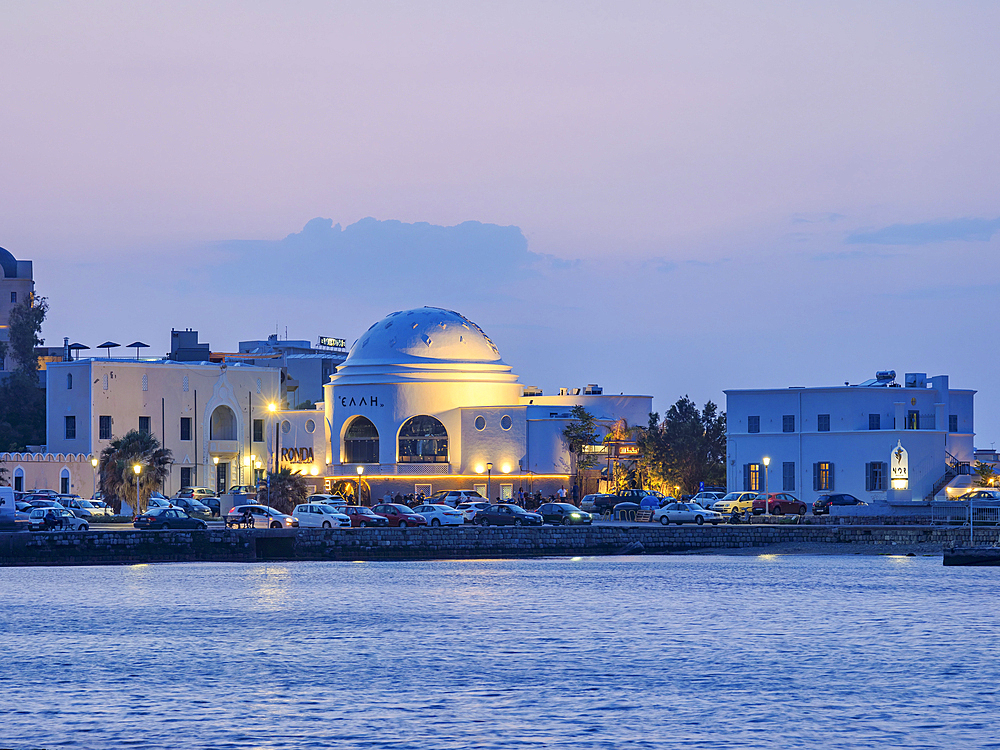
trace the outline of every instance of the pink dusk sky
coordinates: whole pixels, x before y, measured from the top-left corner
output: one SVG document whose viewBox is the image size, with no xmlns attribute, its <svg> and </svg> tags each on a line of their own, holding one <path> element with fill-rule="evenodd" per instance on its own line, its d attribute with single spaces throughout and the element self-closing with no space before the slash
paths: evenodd
<svg viewBox="0 0 1000 750">
<path fill-rule="evenodd" d="M 170 327 L 193 327 L 218 351 L 275 332 L 313 341 L 321 334 L 355 340 L 372 322 L 395 310 L 425 305 L 456 309 L 483 326 L 524 382 L 552 389 L 598 382 L 609 392 L 650 393 L 661 414 L 681 395 L 725 405 L 723 389 L 859 383 L 881 369 L 951 375 L 951 387 L 977 389 L 977 448 L 1000 442 L 1000 384 L 996 375 L 1000 228 L 1000 5 L 993 3 L 629 3 L 184 3 L 7 3 L 0 20 L 0 246 L 33 263 L 37 291 L 51 300 L 45 343 L 145 340 L 156 354 L 167 351 Z"/>
</svg>

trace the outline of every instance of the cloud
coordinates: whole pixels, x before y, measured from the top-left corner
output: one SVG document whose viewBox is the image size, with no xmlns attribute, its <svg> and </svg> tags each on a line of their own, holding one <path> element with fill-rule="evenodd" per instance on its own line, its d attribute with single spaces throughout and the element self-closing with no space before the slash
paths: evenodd
<svg viewBox="0 0 1000 750">
<path fill-rule="evenodd" d="M 791 220 L 791 224 L 804 224 L 833 223 L 845 219 L 844 215 L 836 213 L 797 213 L 792 215 Z"/>
<path fill-rule="evenodd" d="M 1000 229 L 1000 218 L 991 220 L 970 218 L 911 224 L 897 224 L 873 231 L 853 233 L 846 238 L 845 243 L 850 244 L 904 245 L 913 246 L 948 241 L 989 241 Z"/>
</svg>

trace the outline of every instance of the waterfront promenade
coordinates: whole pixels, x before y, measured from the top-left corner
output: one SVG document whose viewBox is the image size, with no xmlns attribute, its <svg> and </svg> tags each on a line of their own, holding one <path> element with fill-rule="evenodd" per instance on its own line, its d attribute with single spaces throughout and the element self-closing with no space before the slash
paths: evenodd
<svg viewBox="0 0 1000 750">
<path fill-rule="evenodd" d="M 555 556 L 596 556 L 626 554 L 668 554 L 765 552 L 941 554 L 945 546 L 969 544 L 968 528 L 900 525 L 820 524 L 788 525 L 741 525 L 664 527 L 650 524 L 607 523 L 586 527 L 480 527 L 396 529 L 311 529 L 237 530 L 218 527 L 203 531 L 102 529 L 85 532 L 13 532 L 0 534 L 0 566 L 124 564 L 163 562 L 252 562 L 263 560 L 386 560 L 516 558 Z M 995 544 L 999 533 L 995 527 L 976 529 L 976 544 Z"/>
</svg>

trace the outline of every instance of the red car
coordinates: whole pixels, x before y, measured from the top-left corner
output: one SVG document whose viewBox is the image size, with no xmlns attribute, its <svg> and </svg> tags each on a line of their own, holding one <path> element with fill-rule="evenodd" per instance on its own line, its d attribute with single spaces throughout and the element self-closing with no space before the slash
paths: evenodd
<svg viewBox="0 0 1000 750">
<path fill-rule="evenodd" d="M 426 526 L 427 522 L 424 516 L 416 513 L 405 504 L 385 503 L 373 507 L 373 512 L 386 518 L 390 526 L 404 528 L 408 526 Z"/>
<path fill-rule="evenodd" d="M 369 507 L 348 505 L 339 507 L 341 511 L 350 517 L 352 527 L 365 527 L 388 526 L 388 521 L 386 517 L 373 513 Z"/>
<path fill-rule="evenodd" d="M 766 495 L 762 493 L 757 495 L 753 501 L 752 510 L 753 515 L 760 515 L 764 513 L 764 502 L 767 497 L 768 513 L 774 515 L 782 515 L 786 513 L 802 515 L 806 514 L 807 508 L 806 504 L 788 493 L 770 493 Z"/>
</svg>

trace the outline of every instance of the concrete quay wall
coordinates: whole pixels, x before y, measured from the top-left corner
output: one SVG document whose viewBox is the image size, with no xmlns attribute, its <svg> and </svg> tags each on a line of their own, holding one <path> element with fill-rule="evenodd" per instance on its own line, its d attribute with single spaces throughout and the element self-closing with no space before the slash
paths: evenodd
<svg viewBox="0 0 1000 750">
<path fill-rule="evenodd" d="M 763 548 L 778 544 L 865 545 L 880 546 L 928 544 L 938 548 L 969 544 L 969 529 L 940 527 L 864 526 L 848 525 L 676 527 L 648 526 L 619 526 L 516 528 L 479 527 L 399 529 L 347 529 L 160 531 L 116 530 L 81 532 L 0 533 L 0 566 L 126 564 L 160 562 L 250 562 L 260 560 L 385 560 L 499 558 L 577 555 L 606 555 L 631 553 L 666 554 L 716 549 Z M 988 545 L 997 541 L 997 528 L 976 529 L 975 544 Z"/>
</svg>

